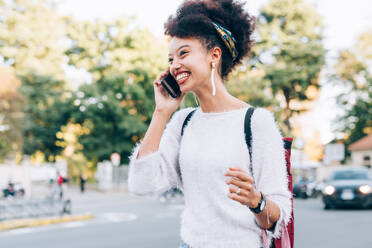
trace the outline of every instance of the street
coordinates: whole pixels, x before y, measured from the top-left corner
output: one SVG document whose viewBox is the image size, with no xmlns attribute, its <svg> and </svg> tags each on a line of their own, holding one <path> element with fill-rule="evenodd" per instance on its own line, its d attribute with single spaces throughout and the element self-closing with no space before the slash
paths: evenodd
<svg viewBox="0 0 372 248">
<path fill-rule="evenodd" d="M 32 228 L 17 229 L 0 233 L 0 248 L 21 248 L 25 247 L 46 248 L 52 247 L 57 248 L 67 247 L 72 248 L 82 248 L 86 247 L 93 248 L 114 248 L 118 247 L 129 248 L 177 248 L 179 244 L 179 222 L 180 214 L 183 208 L 182 198 L 175 199 L 172 203 L 163 203 L 156 199 L 132 197 L 123 192 L 105 193 L 90 191 L 81 196 L 75 189 L 70 189 L 69 195 L 72 200 L 74 213 L 82 213 L 89 212 L 94 214 L 96 218 L 90 221 L 75 222 Z M 295 248 L 328 248 L 332 247 L 343 248 L 365 248 L 372 247 L 372 232 L 371 228 L 372 218 L 372 210 L 349 209 L 325 211 L 319 199 L 301 200 L 295 199 Z"/>
</svg>

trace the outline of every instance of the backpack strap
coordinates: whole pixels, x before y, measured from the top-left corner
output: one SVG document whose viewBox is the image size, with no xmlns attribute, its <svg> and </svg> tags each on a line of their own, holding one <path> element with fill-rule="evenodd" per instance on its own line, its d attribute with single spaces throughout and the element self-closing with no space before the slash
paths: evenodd
<svg viewBox="0 0 372 248">
<path fill-rule="evenodd" d="M 183 136 L 184 130 L 188 123 L 191 118 L 197 109 L 195 109 L 189 113 L 183 123 L 181 131 L 181 136 Z"/>
<path fill-rule="evenodd" d="M 247 110 L 245 117 L 244 125 L 245 137 L 245 138 L 249 153 L 250 157 L 250 164 L 249 168 L 252 176 L 254 179 L 253 171 L 253 167 L 252 148 L 252 138 L 251 121 L 255 108 L 251 107 Z M 266 230 L 262 229 L 261 230 L 262 236 L 265 246 L 265 247 L 269 247 L 267 235 Z M 277 222 L 275 222 L 272 227 L 268 230 L 272 232 L 274 231 L 276 226 Z M 274 242 L 271 242 L 270 248 L 275 248 L 275 246 Z"/>
<path fill-rule="evenodd" d="M 252 139 L 251 122 L 251 118 L 254 112 L 255 108 L 251 107 L 247 110 L 245 117 L 244 125 L 245 137 L 245 138 L 249 153 L 250 159 L 250 167 L 249 167 L 252 177 L 253 175 L 253 169 L 252 162 L 253 164 L 252 157 Z"/>
<path fill-rule="evenodd" d="M 191 118 L 197 109 L 195 109 L 189 113 L 185 119 L 182 126 L 181 133 L 181 137 L 183 136 L 185 127 L 186 127 Z M 179 166 L 178 168 L 177 166 L 176 171 L 180 179 L 180 180 L 182 184 L 182 181 L 181 170 Z"/>
</svg>

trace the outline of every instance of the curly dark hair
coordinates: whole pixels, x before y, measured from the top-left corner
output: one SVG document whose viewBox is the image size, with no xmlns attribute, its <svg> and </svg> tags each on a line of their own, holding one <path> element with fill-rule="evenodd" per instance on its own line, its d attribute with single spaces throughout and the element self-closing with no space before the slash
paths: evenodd
<svg viewBox="0 0 372 248">
<path fill-rule="evenodd" d="M 235 66 L 241 63 L 243 58 L 251 53 L 251 48 L 253 45 L 252 34 L 255 28 L 256 19 L 245 11 L 243 8 L 244 3 L 232 0 L 185 0 L 178 9 L 175 15 L 171 15 L 164 25 L 165 29 L 165 35 L 182 38 L 198 38 L 208 51 L 217 45 L 222 51 L 222 60 L 220 74 L 224 80 Z M 237 58 L 233 61 L 231 54 L 213 26 L 212 22 L 217 23 L 231 32 L 236 41 L 236 47 L 238 54 Z"/>
</svg>

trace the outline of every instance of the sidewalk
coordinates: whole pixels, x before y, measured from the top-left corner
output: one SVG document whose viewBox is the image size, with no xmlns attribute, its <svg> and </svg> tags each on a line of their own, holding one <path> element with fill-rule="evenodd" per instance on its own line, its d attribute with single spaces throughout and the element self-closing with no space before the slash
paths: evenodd
<svg viewBox="0 0 372 248">
<path fill-rule="evenodd" d="M 155 201 L 159 201 L 163 204 L 172 204 L 170 205 L 184 204 L 184 198 L 181 196 L 177 196 L 173 198 L 165 199 L 159 198 L 155 196 L 146 197 L 140 196 L 132 196 L 128 191 L 126 186 L 119 189 L 114 189 L 107 191 L 100 191 L 95 183 L 87 185 L 86 190 L 83 194 L 80 191 L 79 185 L 73 185 L 71 184 L 64 188 L 64 200 L 70 199 L 72 206 L 70 215 L 45 217 L 41 218 L 23 219 L 4 221 L 0 222 L 0 231 L 2 231 L 19 228 L 40 226 L 41 225 L 48 225 L 66 222 L 90 220 L 95 218 L 100 219 L 108 213 L 120 213 L 128 211 L 132 206 L 141 202 L 145 203 Z M 39 185 L 33 185 L 31 197 L 41 199 L 47 195 L 49 190 L 47 184 L 43 184 Z M 114 209 L 111 205 L 115 205 Z"/>
<path fill-rule="evenodd" d="M 104 201 L 114 198 L 118 198 L 121 199 L 130 197 L 126 187 L 122 187 L 120 190 L 116 189 L 108 191 L 100 191 L 97 184 L 86 184 L 86 190 L 83 194 L 80 191 L 79 185 L 67 185 L 64 189 L 64 200 L 70 199 L 72 203 L 72 212 L 70 215 L 56 216 L 10 220 L 0 221 L 0 231 L 4 231 L 18 228 L 33 227 L 68 222 L 90 220 L 95 218 L 94 214 L 92 214 L 88 206 L 94 206 L 97 202 Z M 33 199 L 42 199 L 47 195 L 50 189 L 49 189 L 47 184 L 40 184 L 38 185 L 33 185 L 31 197 Z"/>
</svg>

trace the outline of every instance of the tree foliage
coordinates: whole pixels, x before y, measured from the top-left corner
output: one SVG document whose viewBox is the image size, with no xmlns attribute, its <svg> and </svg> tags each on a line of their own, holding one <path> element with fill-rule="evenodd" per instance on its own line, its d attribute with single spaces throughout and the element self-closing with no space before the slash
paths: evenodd
<svg viewBox="0 0 372 248">
<path fill-rule="evenodd" d="M 18 75 L 24 75 L 30 73 L 52 76 L 59 79 L 63 78 L 62 64 L 64 63 L 64 40 L 66 29 L 65 23 L 61 17 L 55 11 L 50 1 L 42 0 L 28 1 L 30 0 L 20 0 L 8 1 L 0 0 L 1 7 L 0 12 L 0 56 L 6 65 L 13 67 Z"/>
<path fill-rule="evenodd" d="M 102 78 L 97 83 L 84 85 L 72 96 L 67 104 L 73 105 L 74 108 L 71 120 L 75 123 L 79 123 L 90 132 L 79 136 L 79 141 L 83 147 L 82 153 L 89 159 L 97 161 L 108 160 L 113 152 L 120 153 L 124 163 L 128 162 L 128 158 L 135 142 L 138 142 L 147 129 L 154 108 L 153 97 L 150 92 L 149 87 L 142 87 L 142 85 L 150 85 L 148 76 L 145 72 L 138 70 L 128 74 L 113 75 Z"/>
<path fill-rule="evenodd" d="M 24 142 L 24 154 L 32 155 L 38 151 L 41 151 L 45 156 L 47 160 L 53 161 L 57 155 L 63 150 L 55 144 L 58 140 L 56 134 L 67 122 L 71 114 L 69 107 L 63 102 L 66 97 L 64 81 L 56 80 L 51 77 L 31 74 L 21 76 L 22 84 L 20 91 L 24 98 L 25 104 L 23 105 L 24 119 L 22 123 Z"/>
<path fill-rule="evenodd" d="M 270 87 L 274 96 L 280 96 L 284 103 L 284 121 L 286 132 L 291 130 L 290 118 L 296 113 L 300 113 L 307 110 L 300 104 L 291 104 L 312 100 L 314 99 L 306 93 L 309 88 L 320 89 L 319 78 L 320 72 L 324 64 L 324 59 L 325 51 L 322 44 L 323 36 L 321 17 L 316 12 L 315 8 L 307 3 L 303 0 L 272 0 L 261 8 L 257 21 L 258 25 L 257 29 L 259 34 L 259 39 L 257 43 L 255 53 L 262 64 L 261 66 L 265 74 L 264 78 L 270 82 Z"/>
<path fill-rule="evenodd" d="M 350 144 L 367 135 L 372 133 L 372 74 L 371 70 L 372 60 L 372 29 L 360 34 L 353 48 L 342 50 L 339 54 L 335 69 L 336 73 L 334 74 L 337 83 L 340 83 L 344 90 L 337 98 L 338 105 L 345 111 L 342 115 L 338 117 L 335 123 L 338 125 L 338 129 L 347 135 L 346 143 Z"/>
<path fill-rule="evenodd" d="M 103 78 L 112 74 L 124 73 L 139 69 L 145 70 L 150 78 L 154 78 L 158 75 L 160 71 L 165 69 L 167 65 L 166 48 L 165 43 L 155 39 L 151 33 L 147 30 L 142 30 L 132 25 L 134 20 L 126 17 L 122 17 L 112 21 L 103 21 L 97 20 L 93 22 L 89 21 L 79 21 L 71 18 L 69 21 L 67 36 L 72 46 L 65 52 L 69 59 L 69 64 L 79 68 L 83 68 L 87 71 L 93 74 L 94 81 L 98 81 Z"/>
</svg>

